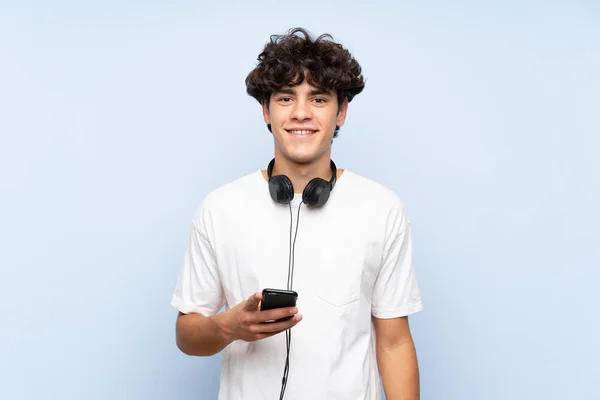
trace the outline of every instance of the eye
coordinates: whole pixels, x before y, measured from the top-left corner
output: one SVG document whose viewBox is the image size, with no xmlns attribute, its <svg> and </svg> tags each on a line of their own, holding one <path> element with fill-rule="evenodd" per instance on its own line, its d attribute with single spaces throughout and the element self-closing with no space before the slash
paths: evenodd
<svg viewBox="0 0 600 400">
<path fill-rule="evenodd" d="M 327 100 L 323 98 L 316 98 L 315 101 L 319 104 L 323 104 L 327 102 Z"/>
<path fill-rule="evenodd" d="M 289 102 L 290 100 L 291 102 L 291 98 L 289 97 L 282 97 L 278 99 L 280 100 L 278 101 L 285 103 Z"/>
</svg>

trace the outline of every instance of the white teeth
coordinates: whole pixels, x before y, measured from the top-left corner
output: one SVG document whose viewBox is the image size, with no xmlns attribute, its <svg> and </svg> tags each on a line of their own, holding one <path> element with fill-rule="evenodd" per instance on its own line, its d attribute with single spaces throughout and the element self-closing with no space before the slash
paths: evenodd
<svg viewBox="0 0 600 400">
<path fill-rule="evenodd" d="M 293 134 L 303 135 L 308 134 L 314 133 L 314 131 L 308 130 L 290 130 L 289 132 Z"/>
</svg>

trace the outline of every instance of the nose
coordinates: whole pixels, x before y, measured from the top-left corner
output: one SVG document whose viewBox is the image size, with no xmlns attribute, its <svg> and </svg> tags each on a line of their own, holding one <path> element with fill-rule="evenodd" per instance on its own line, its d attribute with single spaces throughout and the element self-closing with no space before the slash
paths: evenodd
<svg viewBox="0 0 600 400">
<path fill-rule="evenodd" d="M 312 118 L 312 114 L 311 111 L 305 101 L 297 101 L 293 107 L 292 112 L 290 116 L 291 118 L 299 121 L 303 121 Z"/>
</svg>

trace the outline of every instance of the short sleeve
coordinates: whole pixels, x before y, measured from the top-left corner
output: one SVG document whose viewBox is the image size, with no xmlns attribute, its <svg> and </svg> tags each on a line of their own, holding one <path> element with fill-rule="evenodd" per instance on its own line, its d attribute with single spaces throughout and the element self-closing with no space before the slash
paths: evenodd
<svg viewBox="0 0 600 400">
<path fill-rule="evenodd" d="M 372 306 L 372 316 L 384 319 L 402 317 L 422 310 L 422 302 L 414 268 L 412 248 L 412 238 L 409 218 L 405 212 L 404 208 L 401 204 L 389 214 L 387 225 L 382 260 L 379 272 L 374 287 Z"/>
<path fill-rule="evenodd" d="M 192 221 L 182 267 L 180 271 L 172 298 L 171 305 L 184 314 L 197 313 L 207 316 L 216 314 L 224 304 L 224 296 L 218 270 L 214 248 L 211 242 L 210 217 L 206 207 L 203 203 L 197 212 Z"/>
</svg>

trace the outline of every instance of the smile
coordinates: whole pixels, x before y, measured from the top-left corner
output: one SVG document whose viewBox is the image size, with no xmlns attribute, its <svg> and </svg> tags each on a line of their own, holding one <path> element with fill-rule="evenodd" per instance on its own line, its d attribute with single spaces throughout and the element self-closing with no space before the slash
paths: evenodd
<svg viewBox="0 0 600 400">
<path fill-rule="evenodd" d="M 316 130 L 288 130 L 286 129 L 287 132 L 291 134 L 300 135 L 308 135 L 313 134 L 317 132 Z"/>
</svg>

